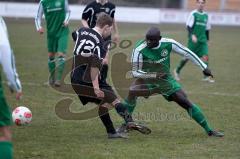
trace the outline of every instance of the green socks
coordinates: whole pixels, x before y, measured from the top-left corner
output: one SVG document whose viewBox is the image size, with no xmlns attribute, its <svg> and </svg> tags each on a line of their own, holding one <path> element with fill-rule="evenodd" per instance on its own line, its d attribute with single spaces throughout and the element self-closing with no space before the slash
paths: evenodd
<svg viewBox="0 0 240 159">
<path fill-rule="evenodd" d="M 127 99 L 125 99 L 123 103 L 123 105 L 127 108 L 128 112 L 132 115 L 133 112 L 136 106 L 136 99 L 132 101 L 130 101 Z"/>
<path fill-rule="evenodd" d="M 0 142 L 0 159 L 13 159 L 13 151 L 12 144 L 13 143 L 9 142 L 5 141 L 7 142 Z"/>
<path fill-rule="evenodd" d="M 58 70 L 57 79 L 59 81 L 61 81 L 62 75 L 64 70 L 65 62 L 65 58 L 63 57 L 58 57 L 57 61 L 58 67 L 57 65 Z"/>
<path fill-rule="evenodd" d="M 179 74 L 182 68 L 184 67 L 188 60 L 186 59 L 182 59 L 177 67 L 176 72 Z"/>
<path fill-rule="evenodd" d="M 49 58 L 48 61 L 48 67 L 50 75 L 50 79 L 54 79 L 55 73 L 55 67 L 56 67 L 54 58 Z"/>
<path fill-rule="evenodd" d="M 193 107 L 188 110 L 188 112 L 191 118 L 193 118 L 200 126 L 204 128 L 207 133 L 213 129 L 209 126 L 209 125 L 207 120 L 202 111 L 197 105 L 193 105 Z"/>
<path fill-rule="evenodd" d="M 63 57 L 58 57 L 57 60 L 57 75 L 56 79 L 59 81 L 61 80 L 64 69 L 65 63 L 65 58 Z M 48 62 L 48 66 L 50 74 L 50 79 L 54 79 L 53 80 L 55 79 L 55 74 L 56 64 L 54 58 L 49 58 Z"/>
</svg>

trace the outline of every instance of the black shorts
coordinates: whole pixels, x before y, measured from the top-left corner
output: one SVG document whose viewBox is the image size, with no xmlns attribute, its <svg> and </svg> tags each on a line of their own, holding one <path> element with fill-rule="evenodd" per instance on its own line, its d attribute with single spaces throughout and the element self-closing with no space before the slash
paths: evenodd
<svg viewBox="0 0 240 159">
<path fill-rule="evenodd" d="M 117 97 L 111 86 L 106 82 L 104 81 L 99 81 L 99 84 L 100 90 L 104 92 L 104 98 L 99 98 L 95 95 L 94 90 L 92 83 L 87 83 L 76 78 L 73 77 L 77 75 L 72 75 L 71 80 L 72 88 L 73 88 L 75 92 L 78 96 L 82 104 L 85 105 L 89 102 L 94 103 L 99 105 L 100 104 L 108 103 L 110 104 L 114 102 L 117 98 Z"/>
</svg>

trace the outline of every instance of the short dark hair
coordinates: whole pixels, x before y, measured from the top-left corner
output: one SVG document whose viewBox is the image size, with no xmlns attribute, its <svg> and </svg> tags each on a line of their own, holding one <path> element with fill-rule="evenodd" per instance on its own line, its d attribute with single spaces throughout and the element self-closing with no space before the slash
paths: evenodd
<svg viewBox="0 0 240 159">
<path fill-rule="evenodd" d="M 146 34 L 146 39 L 159 39 L 157 40 L 161 39 L 161 33 L 159 28 L 155 27 L 150 27 L 152 28 L 149 28 Z"/>
<path fill-rule="evenodd" d="M 101 28 L 102 28 L 106 25 L 112 26 L 113 24 L 113 19 L 110 17 L 111 16 L 103 12 L 99 14 L 98 13 L 96 24 L 98 26 Z"/>
<path fill-rule="evenodd" d="M 204 3 L 206 3 L 206 0 L 203 0 Z M 196 2 L 199 2 L 199 0 L 196 0 Z"/>
</svg>

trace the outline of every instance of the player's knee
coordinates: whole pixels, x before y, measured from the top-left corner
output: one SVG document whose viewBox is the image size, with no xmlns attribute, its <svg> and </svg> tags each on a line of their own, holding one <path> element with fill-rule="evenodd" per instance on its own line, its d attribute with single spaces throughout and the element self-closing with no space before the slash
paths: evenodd
<svg viewBox="0 0 240 159">
<path fill-rule="evenodd" d="M 107 103 L 111 104 L 118 99 L 116 95 L 113 91 L 105 90 L 105 89 L 101 91 L 103 91 L 105 96 L 103 100 L 103 103 Z"/>
<path fill-rule="evenodd" d="M 189 109 L 192 105 L 190 101 L 188 99 L 184 91 L 181 90 L 175 93 L 174 94 L 172 97 L 173 101 L 174 101 L 179 104 L 179 105 L 185 109 Z"/>
<path fill-rule="evenodd" d="M 203 60 L 201 61 L 208 62 L 209 61 L 209 57 L 206 55 L 201 58 Z"/>
<path fill-rule="evenodd" d="M 65 54 L 60 52 L 57 54 L 58 58 L 65 58 Z"/>
<path fill-rule="evenodd" d="M 49 60 L 51 58 L 52 59 L 53 58 L 54 59 L 55 58 L 55 54 L 53 53 L 48 53 Z"/>
<path fill-rule="evenodd" d="M 1 137 L 1 140 L 7 141 L 11 141 L 12 139 L 12 135 L 10 130 L 8 126 L 3 126 L 5 127 L 0 128 L 0 133 L 4 135 Z"/>
<path fill-rule="evenodd" d="M 132 97 L 136 96 L 136 94 L 137 94 L 135 89 L 130 87 L 128 95 Z"/>
<path fill-rule="evenodd" d="M 119 99 L 115 99 L 117 100 L 114 100 L 111 104 L 114 106 L 120 103 L 121 103 Z"/>
<path fill-rule="evenodd" d="M 101 116 L 107 113 L 108 113 L 109 109 L 108 111 L 108 108 L 102 105 L 100 105 L 98 111 L 99 116 Z"/>
<path fill-rule="evenodd" d="M 101 107 L 105 107 L 103 108 L 111 109 L 112 107 L 113 106 L 107 103 L 104 103 L 99 106 Z"/>
</svg>

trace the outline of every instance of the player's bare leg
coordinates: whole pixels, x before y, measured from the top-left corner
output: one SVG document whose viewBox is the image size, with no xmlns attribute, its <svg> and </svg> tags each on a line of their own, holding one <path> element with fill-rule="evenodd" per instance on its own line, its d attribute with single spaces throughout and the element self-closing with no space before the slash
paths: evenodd
<svg viewBox="0 0 240 159">
<path fill-rule="evenodd" d="M 5 141 L 11 141 L 12 137 L 11 133 L 10 128 L 9 126 L 3 126 L 5 127 L 0 127 L 0 133 L 2 136 L 0 138 L 0 142 Z"/>
<path fill-rule="evenodd" d="M 205 116 L 199 106 L 190 102 L 187 97 L 184 91 L 183 90 L 179 90 L 170 96 L 170 99 L 175 102 L 187 111 L 191 118 L 192 118 L 202 127 L 203 127 L 206 132 L 209 136 L 222 137 L 224 136 L 224 134 L 220 132 L 213 130 L 208 123 L 208 122 Z"/>
</svg>

